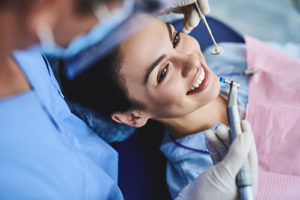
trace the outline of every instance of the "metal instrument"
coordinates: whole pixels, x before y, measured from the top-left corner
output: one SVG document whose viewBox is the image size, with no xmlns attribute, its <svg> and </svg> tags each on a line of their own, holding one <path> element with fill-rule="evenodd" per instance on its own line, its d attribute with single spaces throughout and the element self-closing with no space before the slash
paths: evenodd
<svg viewBox="0 0 300 200">
<path fill-rule="evenodd" d="M 228 98 L 227 114 L 229 122 L 231 138 L 231 142 L 232 141 L 239 135 L 243 133 L 242 132 L 240 121 L 240 117 L 238 109 L 238 103 L 237 99 L 238 95 L 238 89 L 240 85 L 238 82 L 234 81 L 230 81 L 222 77 L 220 79 L 221 83 L 222 82 L 230 85 L 229 100 Z M 239 189 L 241 198 L 243 200 L 253 200 L 254 198 L 252 188 L 252 179 L 251 172 L 249 164 L 248 159 L 247 159 L 238 174 L 236 180 L 237 185 Z"/>
<path fill-rule="evenodd" d="M 197 0 L 195 3 L 195 4 L 197 11 L 207 30 L 207 31 L 209 34 L 214 44 L 214 46 L 211 50 L 210 53 L 213 55 L 217 55 L 224 52 L 224 47 L 220 45 L 217 45 L 217 44 L 212 33 L 210 28 L 208 24 L 204 14 L 201 11 L 200 6 Z"/>
</svg>

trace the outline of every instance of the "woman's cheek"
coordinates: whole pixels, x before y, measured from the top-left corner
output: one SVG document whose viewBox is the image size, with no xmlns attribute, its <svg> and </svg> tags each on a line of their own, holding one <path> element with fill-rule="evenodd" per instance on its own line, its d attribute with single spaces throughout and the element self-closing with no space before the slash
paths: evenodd
<svg viewBox="0 0 300 200">
<path fill-rule="evenodd" d="M 166 84 L 165 87 L 161 87 L 159 90 L 159 93 L 156 94 L 157 99 L 156 97 L 157 102 L 160 102 L 160 104 L 172 104 L 179 100 L 180 100 L 182 95 L 185 95 L 185 93 L 181 84 L 177 84 L 180 82 L 178 81 L 173 81 Z"/>
<path fill-rule="evenodd" d="M 170 83 L 168 89 L 162 94 L 169 103 L 173 103 L 177 102 L 181 100 L 184 95 L 185 97 L 187 90 L 186 92 L 183 86 L 183 83 L 180 82 L 180 80 L 175 80 Z"/>
</svg>

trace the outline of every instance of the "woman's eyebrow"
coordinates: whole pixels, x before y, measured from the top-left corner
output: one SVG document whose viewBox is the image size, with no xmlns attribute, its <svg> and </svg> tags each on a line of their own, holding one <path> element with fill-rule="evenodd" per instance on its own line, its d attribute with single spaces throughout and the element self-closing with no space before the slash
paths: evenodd
<svg viewBox="0 0 300 200">
<path fill-rule="evenodd" d="M 162 55 L 151 64 L 147 69 L 144 80 L 144 84 L 145 86 L 149 78 L 150 74 L 154 69 L 166 56 L 164 53 L 163 55 Z M 170 41 L 172 42 L 172 28 L 170 23 L 165 23 L 169 34 Z"/>
<path fill-rule="evenodd" d="M 169 33 L 170 41 L 172 41 L 172 28 L 170 23 L 165 23 L 167 27 Z"/>
<path fill-rule="evenodd" d="M 164 54 L 162 55 L 151 64 L 147 69 L 146 74 L 144 80 L 144 85 L 146 84 L 149 78 L 150 73 L 153 71 L 156 66 L 158 66 L 158 64 L 167 56 Z"/>
</svg>

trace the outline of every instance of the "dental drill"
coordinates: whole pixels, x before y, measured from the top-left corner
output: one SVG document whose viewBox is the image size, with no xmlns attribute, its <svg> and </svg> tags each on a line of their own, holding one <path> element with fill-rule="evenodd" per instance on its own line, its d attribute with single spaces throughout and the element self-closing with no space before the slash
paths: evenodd
<svg viewBox="0 0 300 200">
<path fill-rule="evenodd" d="M 206 28 L 206 29 L 210 36 L 214 44 L 214 46 L 211 50 L 210 52 L 212 55 L 216 55 L 222 53 L 223 53 L 224 49 L 224 47 L 220 45 L 217 45 L 217 44 L 212 33 L 210 28 L 208 24 L 204 14 L 201 11 L 200 6 L 197 0 L 195 3 L 195 6 L 200 18 L 203 22 Z"/>
<path fill-rule="evenodd" d="M 238 135 L 242 134 L 242 131 L 240 121 L 240 117 L 238 109 L 238 103 L 237 99 L 238 95 L 238 89 L 240 85 L 238 82 L 234 81 L 230 81 L 222 77 L 220 77 L 220 82 L 222 82 L 230 85 L 230 89 L 228 98 L 227 113 L 228 118 L 231 137 L 231 141 L 233 141 Z M 236 183 L 238 187 L 240 192 L 240 196 L 242 200 L 253 200 L 254 198 L 252 188 L 252 181 L 251 172 L 248 159 L 246 161 L 240 170 L 238 174 L 236 179 Z"/>
</svg>

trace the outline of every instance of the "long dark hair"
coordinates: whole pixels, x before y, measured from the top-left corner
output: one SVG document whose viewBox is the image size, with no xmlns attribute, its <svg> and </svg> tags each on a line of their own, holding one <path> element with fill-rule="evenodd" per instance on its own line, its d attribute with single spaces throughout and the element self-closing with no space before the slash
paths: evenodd
<svg viewBox="0 0 300 200">
<path fill-rule="evenodd" d="M 122 112 L 127 111 L 131 109 L 142 109 L 143 107 L 140 103 L 133 101 L 128 98 L 127 91 L 124 81 L 119 72 L 122 61 L 121 55 L 118 49 L 117 49 L 97 63 L 90 67 L 84 72 L 74 79 L 70 80 L 64 76 L 63 67 L 61 73 L 61 81 L 63 92 L 67 99 L 67 100 L 78 103 L 94 111 L 105 115 L 109 117 L 114 112 Z"/>
</svg>

